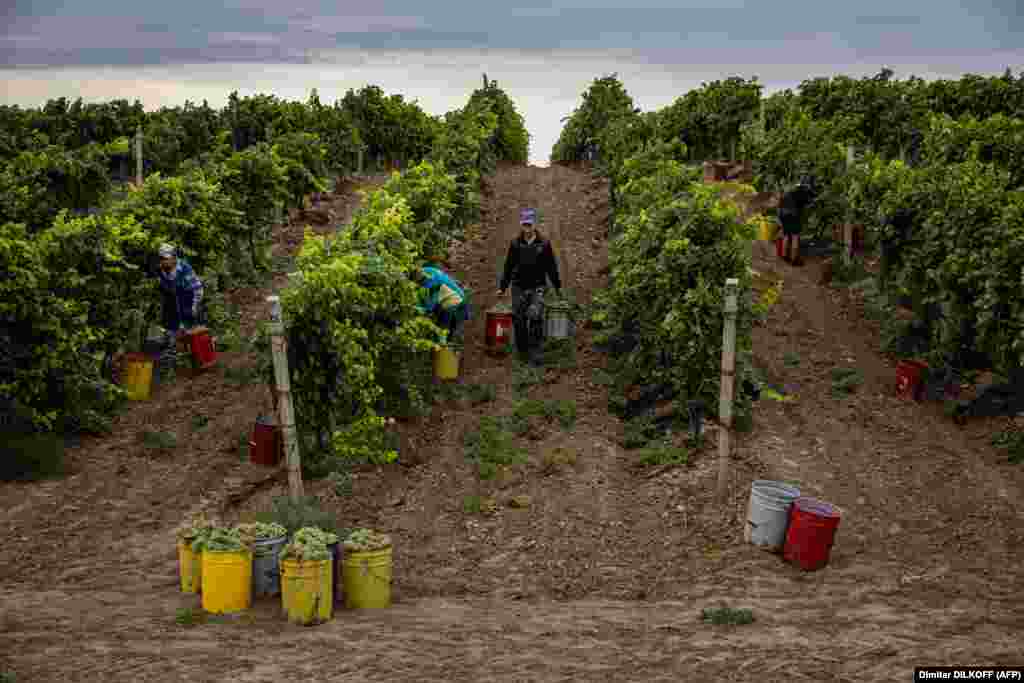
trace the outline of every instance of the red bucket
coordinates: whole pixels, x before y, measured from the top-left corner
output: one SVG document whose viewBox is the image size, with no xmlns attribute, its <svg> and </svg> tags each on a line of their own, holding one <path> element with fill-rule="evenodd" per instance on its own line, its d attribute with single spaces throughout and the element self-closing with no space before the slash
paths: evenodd
<svg viewBox="0 0 1024 683">
<path fill-rule="evenodd" d="M 778 236 L 775 241 L 776 253 L 777 257 L 781 258 L 784 256 L 784 252 L 783 237 Z"/>
<path fill-rule="evenodd" d="M 250 448 L 250 461 L 254 464 L 269 466 L 276 466 L 280 462 L 282 446 L 280 430 L 270 418 L 261 417 L 255 422 L 252 439 L 249 444 Z"/>
<path fill-rule="evenodd" d="M 488 311 L 486 315 L 486 333 L 485 337 L 488 350 L 494 352 L 501 352 L 505 350 L 511 339 L 513 327 L 513 317 L 511 313 Z"/>
<path fill-rule="evenodd" d="M 897 396 L 907 399 L 919 400 L 922 387 L 921 381 L 924 370 L 928 367 L 926 363 L 919 361 L 908 360 L 899 362 L 896 369 L 897 375 L 896 392 Z"/>
<path fill-rule="evenodd" d="M 216 353 L 213 341 L 208 330 L 204 327 L 199 327 L 190 332 L 189 337 L 189 344 L 192 355 L 198 367 L 204 369 L 211 367 L 216 362 Z"/>
<path fill-rule="evenodd" d="M 783 552 L 784 559 L 799 566 L 806 571 L 812 571 L 822 568 L 828 564 L 831 550 L 840 520 L 840 511 L 830 504 L 813 498 L 800 497 L 793 504 Z"/>
</svg>

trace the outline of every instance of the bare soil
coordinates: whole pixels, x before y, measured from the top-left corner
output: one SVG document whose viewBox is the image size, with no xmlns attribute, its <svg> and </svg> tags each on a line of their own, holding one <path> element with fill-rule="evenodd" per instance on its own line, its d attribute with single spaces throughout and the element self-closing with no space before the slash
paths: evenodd
<svg viewBox="0 0 1024 683">
<path fill-rule="evenodd" d="M 306 482 L 345 526 L 373 526 L 395 538 L 394 607 L 362 613 L 340 609 L 332 622 L 312 629 L 287 625 L 275 601 L 258 601 L 246 615 L 191 627 L 175 624 L 176 610 L 200 605 L 199 597 L 179 593 L 173 530 L 185 514 L 205 506 L 241 520 L 287 490 L 283 473 L 242 462 L 233 447 L 271 403 L 265 386 L 226 383 L 223 368 L 246 360 L 226 353 L 218 370 L 179 381 L 117 417 L 113 435 L 86 439 L 69 454 L 75 474 L 57 482 L 0 485 L 0 625 L 0 666 L 26 681 L 447 681 L 910 680 L 914 665 L 1023 664 L 1024 586 L 1024 468 L 1007 464 L 987 440 L 1007 419 L 981 419 L 958 428 L 936 406 L 896 400 L 894 362 L 879 352 L 878 333 L 846 291 L 819 286 L 819 261 L 795 269 L 776 259 L 769 244 L 755 243 L 755 268 L 786 280 L 781 299 L 755 337 L 756 361 L 797 400 L 758 403 L 753 432 L 737 436 L 727 505 L 713 501 L 718 456 L 711 445 L 685 466 L 644 470 L 621 444 L 622 424 L 607 411 L 607 389 L 593 380 L 605 357 L 591 349 L 591 331 L 579 331 L 576 368 L 546 370 L 544 383 L 527 389 L 528 397 L 575 399 L 579 416 L 572 430 L 551 427 L 521 439 L 530 461 L 493 482 L 481 482 L 463 455 L 461 436 L 486 414 L 506 414 L 514 398 L 512 361 L 483 354 L 484 311 L 495 303 L 499 270 L 523 205 L 538 206 L 558 253 L 565 284 L 585 303 L 605 282 L 607 189 L 583 168 L 502 167 L 489 185 L 482 224 L 452 253 L 451 270 L 474 293 L 477 316 L 469 325 L 461 382 L 496 386 L 494 403 L 441 405 L 429 419 L 402 422 L 402 463 L 358 473 L 352 497 L 337 497 L 325 482 Z M 785 479 L 842 508 L 843 516 L 829 567 L 807 574 L 742 541 L 750 483 L 755 478 Z M 746 626 L 710 626 L 699 621 L 702 607 L 751 607 L 757 620 Z M 266 314 L 264 296 L 284 284 L 279 279 L 266 289 L 235 291 L 247 329 Z M 855 365 L 865 382 L 850 398 L 832 397 L 830 369 Z M 143 429 L 174 431 L 181 445 L 171 452 L 146 451 L 136 439 Z M 578 463 L 550 472 L 543 456 L 559 446 L 577 451 Z M 462 507 L 469 496 L 494 497 L 500 504 L 494 514 L 469 514 Z M 357 201 L 350 189 L 331 199 L 337 224 L 346 221 Z M 301 239 L 301 227 L 281 227 L 277 247 L 292 254 Z M 208 415 L 209 426 L 193 432 L 191 417 Z M 528 507 L 511 508 L 508 500 L 529 495 Z"/>
</svg>

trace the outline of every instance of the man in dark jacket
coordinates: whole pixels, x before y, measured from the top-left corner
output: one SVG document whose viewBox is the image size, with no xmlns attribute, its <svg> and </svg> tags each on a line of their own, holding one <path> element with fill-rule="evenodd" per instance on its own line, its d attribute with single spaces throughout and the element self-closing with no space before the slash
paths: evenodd
<svg viewBox="0 0 1024 683">
<path fill-rule="evenodd" d="M 532 209 L 523 209 L 520 214 L 521 234 L 510 245 L 499 287 L 498 295 L 504 297 L 510 283 L 512 287 L 514 328 L 516 344 L 519 354 L 537 364 L 537 348 L 531 348 L 531 341 L 540 341 L 542 334 L 541 312 L 543 304 L 543 291 L 549 278 L 557 293 L 561 293 L 561 284 L 556 259 L 550 242 L 544 238 L 536 228 L 536 211 Z"/>
<path fill-rule="evenodd" d="M 795 266 L 802 266 L 804 262 L 799 255 L 799 244 L 804 212 L 813 200 L 813 193 L 809 184 L 805 181 L 801 181 L 795 188 L 785 193 L 781 199 L 778 214 L 783 228 L 784 240 L 783 259 Z"/>
</svg>

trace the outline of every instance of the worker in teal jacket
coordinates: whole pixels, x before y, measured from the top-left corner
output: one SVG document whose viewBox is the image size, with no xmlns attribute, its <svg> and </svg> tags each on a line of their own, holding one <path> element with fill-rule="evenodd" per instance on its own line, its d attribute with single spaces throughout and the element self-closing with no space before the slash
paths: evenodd
<svg viewBox="0 0 1024 683">
<path fill-rule="evenodd" d="M 427 294 L 425 303 L 418 306 L 419 310 L 434 317 L 436 323 L 448 332 L 448 340 L 461 341 L 464 322 L 470 319 L 470 311 L 468 301 L 464 290 L 455 280 L 442 270 L 432 267 L 425 267 L 415 273 L 415 279 L 423 287 Z"/>
</svg>

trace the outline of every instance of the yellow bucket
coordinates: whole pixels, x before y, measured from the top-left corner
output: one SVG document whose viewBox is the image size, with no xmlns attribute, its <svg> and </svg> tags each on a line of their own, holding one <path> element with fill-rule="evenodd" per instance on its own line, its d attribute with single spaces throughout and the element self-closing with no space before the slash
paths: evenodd
<svg viewBox="0 0 1024 683">
<path fill-rule="evenodd" d="M 153 359 L 147 355 L 139 353 L 125 354 L 123 362 L 122 381 L 127 397 L 131 400 L 149 400 L 153 375 Z"/>
<path fill-rule="evenodd" d="M 389 547 L 378 551 L 358 552 L 345 551 L 343 563 L 343 589 L 346 608 L 385 608 L 391 605 L 392 549 Z"/>
<path fill-rule="evenodd" d="M 178 546 L 178 552 L 181 583 L 181 590 L 185 593 L 197 593 L 201 592 L 202 563 L 201 553 L 197 553 L 192 551 L 190 542 L 179 541 Z"/>
<path fill-rule="evenodd" d="M 776 226 L 773 221 L 766 219 L 761 219 L 761 220 L 758 226 L 758 233 L 757 238 L 761 241 L 771 241 L 775 238 L 776 232 Z"/>
<path fill-rule="evenodd" d="M 281 590 L 283 607 L 290 622 L 305 625 L 310 625 L 331 620 L 333 612 L 333 563 L 331 559 L 316 561 L 302 561 L 291 559 L 286 559 L 281 562 Z"/>
<path fill-rule="evenodd" d="M 434 353 L 434 371 L 436 379 L 447 380 L 457 379 L 459 372 L 459 355 L 446 346 L 442 346 Z"/>
<path fill-rule="evenodd" d="M 212 613 L 228 613 L 241 611 L 250 607 L 252 600 L 252 555 L 250 551 L 234 552 L 219 552 L 206 550 L 202 554 L 202 606 L 205 611 Z"/>
</svg>

